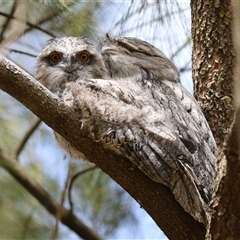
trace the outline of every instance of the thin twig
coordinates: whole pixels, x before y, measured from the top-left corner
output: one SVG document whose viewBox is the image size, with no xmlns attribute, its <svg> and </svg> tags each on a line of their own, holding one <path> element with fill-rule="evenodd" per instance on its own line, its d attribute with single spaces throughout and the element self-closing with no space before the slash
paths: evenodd
<svg viewBox="0 0 240 240">
<path fill-rule="evenodd" d="M 192 69 L 193 68 L 189 67 L 189 64 L 191 63 L 187 64 L 179 69 L 178 68 L 179 73 L 188 72 L 186 71 L 191 71 Z"/>
<path fill-rule="evenodd" d="M 185 47 L 191 43 L 191 39 L 190 38 L 186 38 L 188 39 L 181 45 L 183 46 L 181 46 L 177 49 L 175 53 L 173 53 L 170 57 L 171 60 L 179 54 L 179 51 L 180 53 L 183 49 L 187 48 Z"/>
<path fill-rule="evenodd" d="M 61 219 L 64 206 L 64 203 L 66 195 L 69 185 L 70 178 L 71 174 L 71 167 L 69 167 L 68 172 L 64 186 L 64 188 L 62 192 L 60 206 L 58 210 L 58 212 L 56 216 L 56 220 L 54 228 L 52 231 L 50 238 L 50 240 L 54 240 L 57 239 L 59 223 L 60 218 Z"/>
<path fill-rule="evenodd" d="M 44 206 L 47 211 L 55 217 L 57 216 L 59 208 L 61 207 L 59 203 L 37 182 L 35 181 L 33 177 L 30 177 L 29 172 L 22 167 L 16 160 L 0 152 L 0 166 L 9 172 L 24 188 Z M 100 236 L 98 236 L 96 232 L 88 227 L 81 221 L 77 217 L 73 212 L 69 210 L 62 206 L 62 214 L 59 220 L 65 225 L 69 227 L 73 231 L 80 237 L 84 239 L 101 240 Z"/>
<path fill-rule="evenodd" d="M 2 27 L 2 30 L 0 34 L 0 44 L 2 42 L 4 34 L 9 24 L 11 18 L 7 18 L 5 22 Z M 11 14 L 13 16 L 16 9 L 16 1 L 15 1 L 11 10 L 10 16 Z"/>
<path fill-rule="evenodd" d="M 26 28 L 24 31 L 24 33 L 26 33 L 31 30 L 31 28 L 31 27 L 41 31 L 53 37 L 56 37 L 55 34 L 40 27 L 38 27 L 45 23 L 52 20 L 52 18 L 54 18 L 60 14 L 65 11 L 65 8 L 60 9 L 54 8 L 48 16 L 38 19 L 36 19 L 36 21 L 38 24 L 38 26 L 27 21 L 23 23 L 27 25 L 30 27 L 30 28 Z M 8 17 L 9 21 L 5 24 L 9 24 L 8 23 L 11 18 L 13 18 L 17 21 L 22 21 L 17 19 L 13 16 L 14 11 L 12 11 L 11 14 L 3 13 L 5 12 L 0 12 L 0 15 L 7 17 Z M 76 4 L 75 2 L 70 1 L 63 3 L 68 7 L 69 7 Z M 0 40 L 2 40 L 1 38 L 0 36 Z"/>
<path fill-rule="evenodd" d="M 13 153 L 14 158 L 18 159 L 19 155 L 23 149 L 26 143 L 36 129 L 39 125 L 41 122 L 42 121 L 38 118 L 36 119 L 32 122 L 32 123 L 30 127 L 23 137 L 22 139 L 17 146 L 13 152 L 14 154 Z"/>
<path fill-rule="evenodd" d="M 77 173 L 72 177 L 69 185 L 68 194 L 68 198 L 70 206 L 70 210 L 71 212 L 73 211 L 73 207 L 74 205 L 72 201 L 71 192 L 73 185 L 76 179 L 80 176 L 84 174 L 97 168 L 99 167 L 96 166 L 92 166 Z"/>
<path fill-rule="evenodd" d="M 21 234 L 21 238 L 19 238 L 23 240 L 27 239 L 27 232 L 29 228 L 30 223 L 33 217 L 35 211 L 35 207 L 32 207 L 32 208 L 29 215 L 28 215 L 23 224 L 23 229 Z"/>
<path fill-rule="evenodd" d="M 37 55 L 22 51 L 16 49 L 12 49 L 8 48 L 5 50 L 9 50 L 8 51 L 17 53 L 26 55 L 32 57 L 36 58 L 37 56 Z"/>
<path fill-rule="evenodd" d="M 30 27 L 41 31 L 51 36 L 52 37 L 56 37 L 53 33 L 38 26 L 28 21 L 22 20 L 24 19 L 14 17 L 13 15 L 2 12 L 0 12 L 0 15 L 4 16 L 10 19 L 12 19 L 18 22 L 20 22 L 24 24 L 25 24 Z"/>
</svg>

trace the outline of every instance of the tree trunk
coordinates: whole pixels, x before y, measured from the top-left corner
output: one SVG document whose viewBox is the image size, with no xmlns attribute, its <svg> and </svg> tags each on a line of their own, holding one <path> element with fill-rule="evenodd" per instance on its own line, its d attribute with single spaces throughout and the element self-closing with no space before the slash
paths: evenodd
<svg viewBox="0 0 240 240">
<path fill-rule="evenodd" d="M 193 56 L 192 54 L 193 64 L 193 74 L 195 98 L 196 98 L 209 123 L 218 146 L 221 149 L 233 119 L 233 73 L 234 61 L 233 52 L 232 31 L 231 27 L 232 23 L 231 1 L 227 0 L 218 1 L 208 0 L 201 0 L 199 1 L 191 0 L 192 18 Z"/>
<path fill-rule="evenodd" d="M 235 12 L 235 32 L 239 33 L 240 19 L 239 15 L 239 24 L 236 24 L 236 17 L 240 12 L 240 4 L 233 1 L 234 7 L 232 8 L 231 1 L 225 0 L 222 1 L 192 1 L 192 29 L 194 42 L 193 57 L 193 73 L 196 97 L 206 116 L 212 129 L 219 148 L 219 157 L 215 185 L 215 189 L 211 205 L 213 211 L 211 222 L 207 234 L 206 239 L 240 239 L 240 202 L 238 197 L 240 192 L 240 165 L 239 156 L 240 154 L 239 133 L 240 112 L 238 108 L 234 117 L 233 88 L 233 74 L 234 62 L 232 32 L 232 20 L 233 12 Z M 239 61 L 240 49 L 237 52 L 237 63 L 235 73 L 235 81 L 238 81 L 237 77 L 240 73 Z M 236 49 L 240 48 L 236 45 L 240 41 L 240 37 L 235 37 Z M 234 118 L 234 122 L 231 127 L 232 119 Z"/>
</svg>

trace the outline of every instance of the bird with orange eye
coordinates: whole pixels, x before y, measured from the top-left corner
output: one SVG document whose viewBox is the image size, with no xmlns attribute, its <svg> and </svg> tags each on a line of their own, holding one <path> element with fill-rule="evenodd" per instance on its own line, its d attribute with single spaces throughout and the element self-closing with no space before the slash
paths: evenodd
<svg viewBox="0 0 240 240">
<path fill-rule="evenodd" d="M 50 63 L 54 65 L 55 64 L 56 64 L 61 60 L 62 56 L 62 54 L 57 52 L 52 52 L 49 56 Z"/>
<path fill-rule="evenodd" d="M 76 38 L 70 37 L 64 38 L 57 38 L 51 39 L 38 57 L 37 72 L 37 79 L 51 91 L 57 94 L 63 90 L 59 91 L 59 89 L 63 88 L 67 82 L 74 82 L 78 79 L 84 78 L 97 79 L 106 79 L 108 75 L 107 71 L 103 62 L 101 54 L 94 48 L 92 44 L 88 42 L 87 38 L 83 37 Z M 46 77 L 50 75 L 53 77 L 51 83 L 48 77 Z"/>
<path fill-rule="evenodd" d="M 83 52 L 81 52 L 78 57 L 78 58 L 82 63 L 86 63 L 89 62 L 90 58 L 89 53 L 85 51 Z"/>
<path fill-rule="evenodd" d="M 57 64 L 58 63 L 62 60 L 62 58 L 63 54 L 58 52 L 52 52 L 49 56 L 50 63 L 53 65 Z M 90 56 L 88 52 L 84 51 L 76 54 L 76 60 L 77 58 L 80 62 L 85 63 L 89 62 L 90 58 Z"/>
<path fill-rule="evenodd" d="M 139 39 L 123 37 L 114 39 L 107 36 L 102 42 L 101 54 L 84 38 L 77 38 L 69 37 L 54 39 L 43 49 L 38 58 L 36 78 L 77 112 L 82 124 L 80 129 L 75 129 L 82 132 L 85 142 L 85 137 L 102 144 L 102 153 L 107 153 L 104 149 L 109 149 L 129 160 L 153 181 L 166 185 L 171 191 L 180 205 L 198 221 L 207 225 L 210 217 L 209 204 L 213 192 L 217 146 L 207 122 L 197 103 L 191 94 L 181 85 L 178 71 L 174 64 L 159 50 L 150 44 Z M 90 155 L 88 160 L 81 151 L 81 146 L 76 150 L 66 139 L 55 133 L 59 145 L 63 148 L 73 157 L 92 161 Z"/>
</svg>

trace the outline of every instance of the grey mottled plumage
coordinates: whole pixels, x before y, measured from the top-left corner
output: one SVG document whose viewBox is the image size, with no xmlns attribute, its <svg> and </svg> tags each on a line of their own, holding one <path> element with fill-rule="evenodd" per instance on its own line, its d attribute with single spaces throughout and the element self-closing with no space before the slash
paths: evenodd
<svg viewBox="0 0 240 240">
<path fill-rule="evenodd" d="M 136 165 L 149 177 L 153 180 L 164 184 L 170 188 L 178 202 L 197 220 L 206 223 L 208 215 L 208 204 L 212 194 L 215 171 L 216 152 L 217 148 L 210 129 L 206 120 L 195 100 L 184 88 L 179 81 L 179 76 L 176 68 L 170 60 L 160 51 L 148 43 L 134 38 L 124 38 L 112 39 L 107 36 L 102 42 L 101 54 L 89 44 L 86 38 L 61 38 L 53 39 L 42 51 L 38 58 L 36 78 L 52 91 L 62 98 L 65 102 L 78 111 L 81 117 L 82 127 L 79 131 L 83 131 L 94 140 L 103 142 L 105 146 L 125 156 Z M 69 143 L 56 133 L 57 141 L 74 157 L 84 157 L 80 152 L 71 147 Z"/>
<path fill-rule="evenodd" d="M 166 80 L 175 81 L 179 82 L 179 74 L 174 64 L 159 50 L 150 44 L 146 42 L 136 38 L 126 38 L 128 37 L 112 39 L 107 36 L 102 42 L 102 48 L 101 50 L 105 64 L 110 74 L 113 79 L 131 77 L 139 75 L 143 79 L 147 81 L 153 81 Z"/>
</svg>

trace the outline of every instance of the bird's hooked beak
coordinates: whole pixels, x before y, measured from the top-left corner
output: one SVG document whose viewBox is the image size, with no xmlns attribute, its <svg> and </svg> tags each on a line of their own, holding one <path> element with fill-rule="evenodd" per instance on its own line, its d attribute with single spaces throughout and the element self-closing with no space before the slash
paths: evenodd
<svg viewBox="0 0 240 240">
<path fill-rule="evenodd" d="M 64 66 L 62 66 L 62 68 L 65 72 L 70 73 L 71 73 L 78 69 L 79 67 L 79 66 L 73 63 L 70 63 Z"/>
</svg>

